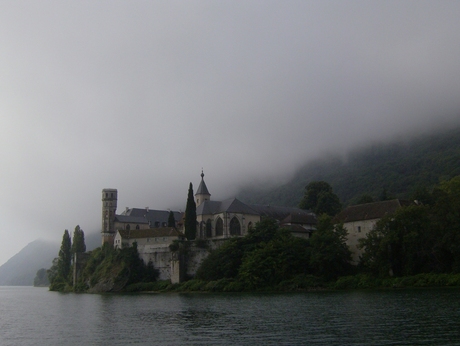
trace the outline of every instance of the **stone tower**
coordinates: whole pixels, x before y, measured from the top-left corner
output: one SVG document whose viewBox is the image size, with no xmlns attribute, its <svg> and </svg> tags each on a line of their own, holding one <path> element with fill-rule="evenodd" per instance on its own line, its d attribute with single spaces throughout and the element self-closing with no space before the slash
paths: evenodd
<svg viewBox="0 0 460 346">
<path fill-rule="evenodd" d="M 211 194 L 210 194 L 204 181 L 204 174 L 202 170 L 201 177 L 202 179 L 196 193 L 195 192 L 196 202 L 196 206 L 198 206 L 206 200 L 210 200 L 210 198 Z"/>
<path fill-rule="evenodd" d="M 102 190 L 102 244 L 107 243 L 113 245 L 115 233 L 114 223 L 115 215 L 117 207 L 117 189 L 107 189 Z"/>
</svg>

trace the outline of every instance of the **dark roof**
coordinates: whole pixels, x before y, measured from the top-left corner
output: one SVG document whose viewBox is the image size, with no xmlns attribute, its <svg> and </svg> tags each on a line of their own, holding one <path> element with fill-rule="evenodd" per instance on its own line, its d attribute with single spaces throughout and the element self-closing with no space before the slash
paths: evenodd
<svg viewBox="0 0 460 346">
<path fill-rule="evenodd" d="M 141 223 L 147 223 L 151 226 L 155 225 L 157 221 L 160 225 L 168 222 L 169 215 L 169 211 L 165 210 L 151 210 L 147 208 L 128 208 L 120 215 L 116 215 L 120 222 Z M 173 211 L 174 217 L 176 222 L 182 221 L 183 213 L 177 211 Z M 130 221 L 129 217 L 134 218 L 131 220 L 138 220 L 143 219 L 143 222 L 137 221 Z"/>
<path fill-rule="evenodd" d="M 162 227 L 160 228 L 149 229 L 131 230 L 118 230 L 122 238 L 143 238 L 166 237 L 174 237 L 172 236 L 181 237 L 185 236 L 180 232 L 174 228 L 170 227 Z"/>
<path fill-rule="evenodd" d="M 280 222 L 281 225 L 286 224 L 309 224 L 313 225 L 317 223 L 317 219 L 315 214 L 310 212 L 308 213 L 300 213 L 292 212 L 285 218 Z"/>
<path fill-rule="evenodd" d="M 123 215 L 116 215 L 115 217 L 115 221 L 121 222 L 124 223 L 131 223 L 142 224 L 146 224 L 149 222 L 143 217 L 137 216 L 125 215 L 121 214 Z"/>
<path fill-rule="evenodd" d="M 199 195 L 202 194 L 211 196 L 204 181 L 204 176 L 203 171 L 201 175 L 202 179 L 195 195 Z"/>
<path fill-rule="evenodd" d="M 387 215 L 393 214 L 394 212 L 402 206 L 411 204 L 407 201 L 401 201 L 397 199 L 392 200 L 384 201 L 363 204 L 359 205 L 350 206 L 346 208 L 336 216 L 333 221 L 336 223 L 342 222 L 342 223 L 358 221 L 370 220 L 379 219 Z"/>
<path fill-rule="evenodd" d="M 207 200 L 202 202 L 196 209 L 197 215 L 209 215 L 216 214 L 224 212 L 233 213 L 241 213 L 245 214 L 258 215 L 258 212 L 252 209 L 252 208 L 235 198 L 222 201 L 211 201 Z"/>
<path fill-rule="evenodd" d="M 293 224 L 295 225 L 284 225 L 281 227 L 287 229 L 290 231 L 296 233 L 312 233 L 312 231 L 311 229 L 307 229 L 299 225 Z"/>
<path fill-rule="evenodd" d="M 297 217 L 305 217 L 313 215 L 311 211 L 293 207 L 276 206 L 266 205 L 250 205 L 251 208 L 256 211 L 259 215 L 276 219 L 281 221 L 290 215 L 294 215 Z"/>
</svg>

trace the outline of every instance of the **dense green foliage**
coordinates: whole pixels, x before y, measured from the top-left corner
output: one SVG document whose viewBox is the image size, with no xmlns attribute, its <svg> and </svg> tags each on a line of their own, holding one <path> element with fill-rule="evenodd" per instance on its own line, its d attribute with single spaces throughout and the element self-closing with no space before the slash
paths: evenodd
<svg viewBox="0 0 460 346">
<path fill-rule="evenodd" d="M 33 287 L 49 286 L 49 284 L 50 284 L 48 279 L 47 270 L 44 268 L 38 270 L 34 279 Z"/>
<path fill-rule="evenodd" d="M 74 230 L 72 243 L 71 250 L 72 255 L 76 253 L 81 253 L 86 252 L 86 247 L 85 243 L 84 232 L 80 227 L 81 226 L 77 225 Z"/>
<path fill-rule="evenodd" d="M 333 225 L 331 218 L 324 213 L 318 220 L 317 229 L 313 234 L 310 240 L 311 252 L 310 265 L 312 269 L 312 273 L 328 280 L 334 279 L 339 276 L 349 274 L 351 267 L 350 263 L 351 259 L 351 253 L 345 242 L 346 238 L 347 232 L 342 225 Z"/>
<path fill-rule="evenodd" d="M 72 257 L 71 248 L 71 239 L 68 230 L 65 230 L 63 236 L 61 245 L 57 260 L 53 261 L 53 265 L 49 271 L 48 276 L 50 283 L 50 290 L 63 290 L 65 286 L 69 284 L 70 280 L 71 266 Z"/>
<path fill-rule="evenodd" d="M 187 240 L 194 240 L 196 236 L 196 218 L 197 220 L 196 213 L 196 205 L 193 194 L 193 187 L 191 182 L 189 187 L 187 200 L 185 214 L 185 222 L 184 220 L 185 234 Z"/>
<path fill-rule="evenodd" d="M 423 273 L 460 273 L 460 175 L 450 180 L 443 182 L 433 190 L 429 196 L 425 196 L 429 204 L 408 206 L 400 209 L 393 214 L 383 218 L 378 222 L 374 230 L 370 231 L 365 239 L 361 239 L 361 245 L 365 250 L 362 259 L 362 266 L 375 275 L 386 276 L 390 274 L 397 276 L 405 276 Z"/>
<path fill-rule="evenodd" d="M 299 208 L 311 210 L 318 215 L 325 214 L 332 216 L 336 215 L 341 209 L 341 204 L 339 199 L 337 195 L 333 193 L 332 188 L 327 182 L 323 181 L 313 181 L 308 184 L 305 188 L 305 195 L 299 204 Z"/>
<path fill-rule="evenodd" d="M 92 290 L 96 292 L 103 291 L 120 291 L 127 285 L 143 282 L 154 282 L 158 276 L 158 271 L 155 270 L 152 263 L 145 264 L 139 256 L 136 242 L 132 247 L 128 247 L 121 249 L 115 249 L 106 243 L 103 246 L 92 251 L 80 276 L 79 281 L 76 286 L 76 290 L 81 291 Z"/>
<path fill-rule="evenodd" d="M 388 198 L 408 198 L 417 190 L 424 187 L 431 189 L 441 181 L 450 179 L 460 174 L 460 128 L 450 131 L 418 137 L 388 144 L 374 144 L 352 152 L 345 159 L 341 157 L 325 157 L 308 163 L 298 171 L 290 181 L 284 185 L 269 189 L 264 186 L 258 189 L 248 186 L 241 190 L 238 194 L 239 198 L 247 203 L 260 204 L 270 204 L 290 206 L 296 206 L 303 198 L 305 185 L 313 181 L 327 181 L 332 187 L 344 205 L 356 204 L 362 195 L 368 194 L 374 200 L 380 200 L 385 188 Z"/>
<path fill-rule="evenodd" d="M 229 239 L 219 248 L 211 252 L 198 269 L 194 282 L 200 290 L 206 287 L 211 290 L 226 290 L 233 291 L 265 289 L 270 289 L 276 287 L 292 287 L 296 288 L 317 285 L 323 281 L 321 275 L 326 278 L 333 277 L 347 273 L 346 269 L 340 265 L 347 261 L 350 255 L 346 247 L 344 252 L 343 235 L 335 230 L 331 223 L 324 222 L 325 227 L 316 237 L 316 242 L 330 242 L 334 244 L 328 247 L 325 255 L 335 264 L 327 270 L 315 267 L 315 263 L 312 258 L 319 259 L 318 255 L 312 256 L 313 250 L 312 241 L 295 237 L 288 231 L 280 228 L 273 219 L 264 219 L 251 229 L 246 237 Z"/>
</svg>

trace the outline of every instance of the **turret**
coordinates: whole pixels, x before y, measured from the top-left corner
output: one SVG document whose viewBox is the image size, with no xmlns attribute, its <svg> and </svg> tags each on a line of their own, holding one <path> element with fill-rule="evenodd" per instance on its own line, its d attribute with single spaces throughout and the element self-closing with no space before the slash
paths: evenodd
<svg viewBox="0 0 460 346">
<path fill-rule="evenodd" d="M 211 194 L 210 194 L 204 181 L 204 174 L 202 169 L 201 177 L 202 179 L 196 193 L 195 194 L 196 202 L 196 206 L 198 206 L 206 200 L 210 200 L 210 198 Z"/>
<path fill-rule="evenodd" d="M 107 243 L 113 245 L 114 238 L 115 234 L 114 222 L 117 205 L 117 189 L 107 189 L 102 189 L 102 231 L 101 229 L 102 237 L 102 244 Z"/>
</svg>

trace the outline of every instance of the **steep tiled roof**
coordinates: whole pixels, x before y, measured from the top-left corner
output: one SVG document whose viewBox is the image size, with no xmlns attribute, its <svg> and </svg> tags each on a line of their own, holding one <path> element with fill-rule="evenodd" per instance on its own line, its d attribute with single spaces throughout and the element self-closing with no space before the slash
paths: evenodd
<svg viewBox="0 0 460 346">
<path fill-rule="evenodd" d="M 211 196 L 204 181 L 204 175 L 203 171 L 201 175 L 202 179 L 195 195 L 203 194 Z"/>
<path fill-rule="evenodd" d="M 299 217 L 307 217 L 308 215 L 312 215 L 311 211 L 305 210 L 299 208 L 291 207 L 276 206 L 266 205 L 250 205 L 251 208 L 256 211 L 259 215 L 273 218 L 277 220 L 282 220 L 291 215 L 295 215 Z"/>
<path fill-rule="evenodd" d="M 196 209 L 197 215 L 209 215 L 216 214 L 224 212 L 233 213 L 238 213 L 254 215 L 258 215 L 258 212 L 252 209 L 252 208 L 235 198 L 222 201 L 211 201 L 207 200 L 200 204 Z"/>
<path fill-rule="evenodd" d="M 385 216 L 393 213 L 399 208 L 404 205 L 411 204 L 407 201 L 401 201 L 397 199 L 392 200 L 384 201 L 363 204 L 359 205 L 350 206 L 346 208 L 335 217 L 333 221 L 336 223 L 340 222 L 344 223 L 349 222 L 369 220 L 379 219 Z"/>
<path fill-rule="evenodd" d="M 280 227 L 287 229 L 292 232 L 297 233 L 303 233 L 307 234 L 312 233 L 312 229 L 307 229 L 299 225 L 293 224 L 295 225 L 284 225 Z"/>
<path fill-rule="evenodd" d="M 116 215 L 120 222 L 140 223 L 148 223 L 153 227 L 157 221 L 161 225 L 168 222 L 169 215 L 169 211 L 165 210 L 153 210 L 146 208 L 129 208 L 120 215 Z M 178 222 L 183 218 L 183 213 L 173 211 L 174 217 L 176 222 Z M 133 220 L 141 220 L 142 218 L 143 222 L 139 221 L 130 221 Z M 127 217 L 133 218 L 131 219 Z"/>
<path fill-rule="evenodd" d="M 171 237 L 175 236 L 178 237 L 184 237 L 184 235 L 180 232 L 174 228 L 170 227 L 161 227 L 159 228 L 148 229 L 132 230 L 117 230 L 123 238 L 143 238 L 166 237 Z"/>
<path fill-rule="evenodd" d="M 300 213 L 292 212 L 285 218 L 280 222 L 281 225 L 286 224 L 309 224 L 313 225 L 317 223 L 317 219 L 315 214 L 310 212 L 306 213 Z"/>
<path fill-rule="evenodd" d="M 115 221 L 121 222 L 124 223 L 130 223 L 143 224 L 147 224 L 148 222 L 144 217 L 125 215 L 121 214 L 123 215 L 116 215 L 115 217 Z"/>
</svg>

